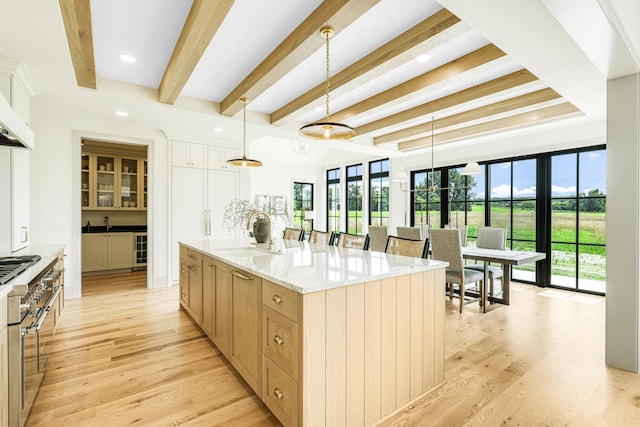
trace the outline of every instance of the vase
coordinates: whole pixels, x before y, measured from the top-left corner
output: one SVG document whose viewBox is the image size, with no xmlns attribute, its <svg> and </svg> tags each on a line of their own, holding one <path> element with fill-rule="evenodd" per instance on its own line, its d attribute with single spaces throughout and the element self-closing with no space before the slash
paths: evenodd
<svg viewBox="0 0 640 427">
<path fill-rule="evenodd" d="M 253 231 L 254 237 L 257 243 L 264 243 L 269 241 L 270 237 L 270 223 L 268 219 L 262 218 L 257 218 L 253 225 Z"/>
</svg>

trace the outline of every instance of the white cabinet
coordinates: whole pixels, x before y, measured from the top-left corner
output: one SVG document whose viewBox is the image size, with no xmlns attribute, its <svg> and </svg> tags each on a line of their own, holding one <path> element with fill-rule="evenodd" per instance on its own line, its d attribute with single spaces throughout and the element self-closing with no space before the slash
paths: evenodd
<svg viewBox="0 0 640 427">
<path fill-rule="evenodd" d="M 207 184 L 207 197 L 209 216 L 209 237 L 216 239 L 237 238 L 237 231 L 229 231 L 223 226 L 224 212 L 227 205 L 231 200 L 239 198 L 240 188 L 240 177 L 238 172 L 209 170 L 207 174 L 208 183 Z"/>
<path fill-rule="evenodd" d="M 30 151 L 25 149 L 12 149 L 11 155 L 12 171 L 12 243 L 11 251 L 15 251 L 29 246 L 30 219 L 29 204 L 29 179 Z"/>
<path fill-rule="evenodd" d="M 181 167 L 173 167 L 171 179 L 171 258 L 172 262 L 171 277 L 173 281 L 177 281 L 179 277 L 179 254 L 178 241 L 198 240 L 204 238 L 206 233 L 205 224 L 207 205 L 206 200 L 207 170 Z"/>
<path fill-rule="evenodd" d="M 29 207 L 30 187 L 29 177 L 30 171 L 30 149 L 0 147 L 0 195 L 4 201 L 9 201 L 0 205 L 0 252 L 16 251 L 29 245 L 30 235 Z M 29 114 L 30 98 L 36 94 L 37 90 L 27 69 L 21 62 L 7 57 L 0 57 L 0 89 L 10 102 L 12 107 L 25 122 L 29 124 Z"/>
<path fill-rule="evenodd" d="M 177 141 L 171 141 L 172 165 L 175 166 L 206 169 L 207 167 L 207 145 Z"/>
<path fill-rule="evenodd" d="M 226 162 L 228 160 L 241 157 L 241 153 L 239 149 L 229 147 L 215 146 L 208 146 L 208 165 L 209 169 L 214 169 L 225 170 L 233 167 L 228 165 Z"/>
<path fill-rule="evenodd" d="M 171 256 L 172 260 L 171 277 L 174 282 L 179 279 L 179 253 L 178 242 L 208 238 L 218 239 L 236 237 L 236 232 L 230 232 L 223 227 L 224 210 L 229 201 L 235 198 L 239 198 L 240 188 L 240 173 L 235 171 L 209 170 L 179 167 L 172 167 L 171 201 Z"/>
</svg>

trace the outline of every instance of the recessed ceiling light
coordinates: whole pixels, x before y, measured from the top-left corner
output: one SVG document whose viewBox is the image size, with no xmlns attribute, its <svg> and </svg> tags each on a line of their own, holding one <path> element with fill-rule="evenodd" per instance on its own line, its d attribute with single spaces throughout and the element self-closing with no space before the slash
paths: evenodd
<svg viewBox="0 0 640 427">
<path fill-rule="evenodd" d="M 115 115 L 119 116 L 120 117 L 126 117 L 128 116 L 128 112 L 124 111 L 123 111 L 117 110 L 119 111 L 115 111 Z"/>
<path fill-rule="evenodd" d="M 426 62 L 430 60 L 431 59 L 431 55 L 427 54 L 422 54 L 416 57 L 416 59 L 417 62 Z"/>
<path fill-rule="evenodd" d="M 127 54 L 119 54 L 118 57 L 124 62 L 130 63 L 134 63 L 138 61 L 137 60 L 134 56 Z"/>
<path fill-rule="evenodd" d="M 223 132 L 224 130 L 224 129 L 219 127 L 215 127 L 214 129 L 213 127 L 213 131 L 218 132 Z"/>
</svg>

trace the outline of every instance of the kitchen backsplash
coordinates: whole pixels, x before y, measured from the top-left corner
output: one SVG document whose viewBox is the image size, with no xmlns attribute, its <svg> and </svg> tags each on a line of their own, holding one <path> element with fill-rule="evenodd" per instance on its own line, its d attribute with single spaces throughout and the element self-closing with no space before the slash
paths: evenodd
<svg viewBox="0 0 640 427">
<path fill-rule="evenodd" d="M 82 222 L 81 226 L 86 226 L 90 220 L 92 226 L 100 226 L 104 225 L 104 217 L 108 215 L 109 219 L 110 225 L 114 226 L 119 225 L 147 225 L 147 212 L 141 211 L 142 212 L 128 211 L 90 211 L 86 210 L 82 212 Z"/>
</svg>

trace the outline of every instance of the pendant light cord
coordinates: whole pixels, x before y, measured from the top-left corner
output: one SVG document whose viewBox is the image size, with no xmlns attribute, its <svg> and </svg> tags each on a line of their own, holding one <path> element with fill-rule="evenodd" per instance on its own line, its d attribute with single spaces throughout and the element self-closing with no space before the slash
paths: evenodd
<svg viewBox="0 0 640 427">
<path fill-rule="evenodd" d="M 431 161 L 432 165 L 431 180 L 431 188 L 432 186 L 435 192 L 435 186 L 434 182 L 435 178 L 434 167 L 434 118 L 432 115 L 431 128 Z"/>
<path fill-rule="evenodd" d="M 246 106 L 247 100 L 246 98 L 242 98 L 241 100 L 243 104 L 243 157 L 246 157 Z"/>
<path fill-rule="evenodd" d="M 328 122 L 330 122 L 329 103 L 330 76 L 330 58 L 329 39 L 332 31 L 326 30 L 325 33 L 326 45 L 325 43 L 326 56 L 325 54 L 326 62 L 325 89 L 325 98 L 326 120 Z"/>
</svg>

